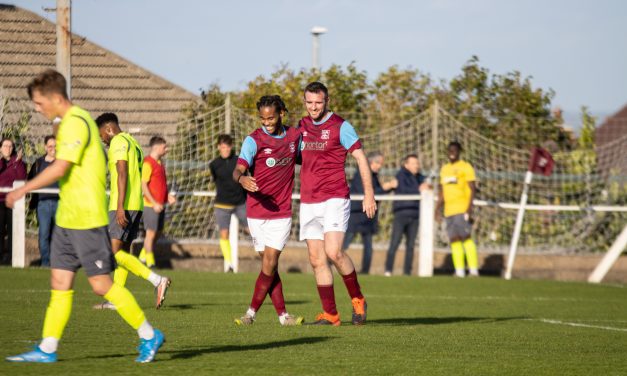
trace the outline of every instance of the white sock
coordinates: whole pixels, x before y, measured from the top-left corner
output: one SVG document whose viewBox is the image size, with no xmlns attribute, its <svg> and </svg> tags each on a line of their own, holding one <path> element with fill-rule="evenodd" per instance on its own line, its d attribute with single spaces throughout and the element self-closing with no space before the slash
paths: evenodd
<svg viewBox="0 0 627 376">
<path fill-rule="evenodd" d="M 246 315 L 247 315 L 253 318 L 253 320 L 256 316 L 256 312 L 251 308 L 248 308 L 247 312 L 246 310 Z"/>
<path fill-rule="evenodd" d="M 154 330 L 153 328 L 147 320 L 145 320 L 140 326 L 137 331 L 139 335 L 139 337 L 143 339 L 148 340 L 152 339 L 154 336 Z"/>
<path fill-rule="evenodd" d="M 285 319 L 286 321 L 287 316 L 289 316 L 288 312 L 286 312 L 280 315 L 279 316 L 279 321 L 281 325 L 284 325 L 285 323 Z"/>
<path fill-rule="evenodd" d="M 52 337 L 45 337 L 47 338 L 43 338 L 41 344 L 40 342 L 39 348 L 44 352 L 49 354 L 54 353 L 57 351 L 59 339 Z"/>
<path fill-rule="evenodd" d="M 161 276 L 153 272 L 152 271 L 148 277 L 148 281 L 149 281 L 155 286 L 153 287 L 157 287 L 161 281 Z"/>
<path fill-rule="evenodd" d="M 470 270 L 469 268 L 469 274 L 472 276 L 479 276 L 479 274 L 478 269 L 471 268 Z"/>
<path fill-rule="evenodd" d="M 463 269 L 456 269 L 455 272 L 456 276 L 459 277 L 465 277 L 465 270 Z"/>
</svg>

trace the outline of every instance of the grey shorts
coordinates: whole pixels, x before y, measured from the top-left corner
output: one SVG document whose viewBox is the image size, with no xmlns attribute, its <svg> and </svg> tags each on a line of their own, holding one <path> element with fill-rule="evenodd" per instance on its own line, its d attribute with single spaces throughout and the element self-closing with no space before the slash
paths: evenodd
<svg viewBox="0 0 627 376">
<path fill-rule="evenodd" d="M 128 223 L 126 227 L 122 228 L 116 221 L 116 211 L 109 211 L 109 224 L 108 229 L 110 238 L 120 240 L 125 243 L 129 243 L 136 239 L 138 235 L 142 215 L 142 211 L 133 211 L 127 210 L 125 212 Z"/>
<path fill-rule="evenodd" d="M 214 211 L 216 218 L 217 223 L 220 230 L 229 229 L 232 214 L 235 213 L 240 222 L 240 226 L 247 226 L 246 208 L 246 204 L 241 204 L 231 209 L 215 208 Z"/>
<path fill-rule="evenodd" d="M 463 239 L 468 239 L 471 235 L 472 226 L 470 222 L 465 219 L 465 214 L 459 214 L 445 218 L 446 224 L 446 229 L 449 239 L 458 238 Z"/>
<path fill-rule="evenodd" d="M 92 276 L 108 274 L 112 272 L 116 266 L 111 248 L 111 244 L 106 225 L 98 228 L 83 230 L 67 229 L 55 225 L 53 231 L 51 246 L 51 268 L 56 269 L 60 269 L 75 272 L 82 266 L 87 276 Z"/>
<path fill-rule="evenodd" d="M 146 206 L 144 208 L 143 216 L 144 230 L 160 231 L 164 228 L 165 213 L 165 209 L 158 213 L 155 212 L 154 208 Z"/>
</svg>

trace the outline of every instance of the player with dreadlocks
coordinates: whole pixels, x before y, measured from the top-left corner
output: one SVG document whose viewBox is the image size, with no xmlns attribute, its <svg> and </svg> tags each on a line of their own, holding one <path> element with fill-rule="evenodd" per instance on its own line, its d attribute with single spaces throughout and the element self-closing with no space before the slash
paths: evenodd
<svg viewBox="0 0 627 376">
<path fill-rule="evenodd" d="M 262 260 L 261 271 L 256 281 L 251 303 L 244 316 L 234 321 L 238 325 L 250 325 L 255 321 L 256 315 L 266 296 L 270 295 L 281 325 L 287 326 L 300 325 L 304 319 L 287 314 L 282 288 L 282 284 L 278 271 L 278 260 L 290 234 L 292 218 L 291 201 L 295 172 L 295 162 L 300 149 L 301 134 L 297 129 L 283 125 L 282 120 L 288 110 L 279 95 L 261 97 L 257 105 L 259 116 L 262 126 L 254 131 L 244 140 L 233 177 L 248 193 L 246 203 L 248 223 L 255 251 L 260 253 Z"/>
</svg>

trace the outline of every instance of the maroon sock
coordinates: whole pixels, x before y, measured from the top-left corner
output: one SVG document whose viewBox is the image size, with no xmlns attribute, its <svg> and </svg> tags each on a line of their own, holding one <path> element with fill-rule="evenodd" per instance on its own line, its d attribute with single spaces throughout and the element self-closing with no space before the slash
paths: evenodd
<svg viewBox="0 0 627 376">
<path fill-rule="evenodd" d="M 265 299 L 266 296 L 274 278 L 275 277 L 266 275 L 261 271 L 256 281 L 255 287 L 252 299 L 250 306 L 255 312 L 257 312 Z"/>
<path fill-rule="evenodd" d="M 337 315 L 337 312 L 333 285 L 328 285 L 324 286 L 319 284 L 317 287 L 321 301 L 323 310 L 325 312 L 332 315 Z"/>
<path fill-rule="evenodd" d="M 285 313 L 286 313 L 285 302 L 282 287 L 282 283 L 278 271 L 274 275 L 273 281 L 268 291 L 275 309 L 278 315 L 280 316 Z"/>
<path fill-rule="evenodd" d="M 351 299 L 356 298 L 364 299 L 363 298 L 355 269 L 353 272 L 349 274 L 342 277 L 343 279 Z"/>
</svg>

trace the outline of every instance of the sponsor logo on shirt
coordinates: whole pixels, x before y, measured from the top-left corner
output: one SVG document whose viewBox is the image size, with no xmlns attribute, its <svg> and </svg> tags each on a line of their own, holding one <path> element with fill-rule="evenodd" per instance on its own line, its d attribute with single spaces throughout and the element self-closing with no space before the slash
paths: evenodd
<svg viewBox="0 0 627 376">
<path fill-rule="evenodd" d="M 304 142 L 303 140 L 301 150 L 322 151 L 326 150 L 327 144 L 327 142 L 320 142 L 314 141 Z"/>
<path fill-rule="evenodd" d="M 443 179 L 445 184 L 457 184 L 457 177 L 455 176 L 451 176 L 447 177 L 443 177 L 445 178 Z"/>
<path fill-rule="evenodd" d="M 276 160 L 273 158 L 268 158 L 266 161 L 266 165 L 269 167 L 274 167 L 276 164 Z M 266 150 L 268 150 L 267 148 Z"/>
<path fill-rule="evenodd" d="M 292 161 L 292 157 L 285 157 L 287 158 L 282 158 L 277 160 L 273 158 L 268 158 L 266 161 L 266 165 L 271 168 L 277 166 L 277 167 L 289 165 Z"/>
<path fill-rule="evenodd" d="M 322 130 L 321 133 L 322 131 L 321 135 L 321 139 L 328 140 L 330 136 L 330 130 Z"/>
</svg>

